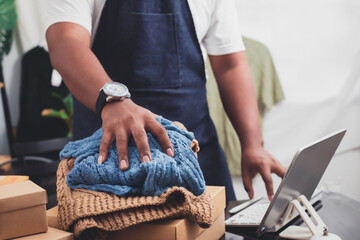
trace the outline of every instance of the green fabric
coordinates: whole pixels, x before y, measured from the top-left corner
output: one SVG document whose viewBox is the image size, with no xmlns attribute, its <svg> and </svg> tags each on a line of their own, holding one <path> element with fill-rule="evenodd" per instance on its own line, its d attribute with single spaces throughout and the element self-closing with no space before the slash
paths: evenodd
<svg viewBox="0 0 360 240">
<path fill-rule="evenodd" d="M 267 48 L 261 43 L 251 39 L 243 38 L 246 49 L 246 52 L 255 88 L 261 120 L 262 121 L 265 111 L 270 110 L 273 105 L 285 98 L 270 54 Z M 222 146 L 226 155 L 231 175 L 236 176 L 240 176 L 241 174 L 240 164 L 241 156 L 241 151 L 239 139 L 230 121 L 224 111 L 218 91 L 217 85 L 208 60 L 207 60 L 206 66 L 209 77 L 207 83 L 207 96 L 210 114 L 216 127 L 218 134 L 220 143 Z"/>
</svg>

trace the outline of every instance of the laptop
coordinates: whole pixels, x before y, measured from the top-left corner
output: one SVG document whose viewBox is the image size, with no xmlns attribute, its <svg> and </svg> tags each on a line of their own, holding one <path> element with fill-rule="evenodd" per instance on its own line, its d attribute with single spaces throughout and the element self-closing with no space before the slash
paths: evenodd
<svg viewBox="0 0 360 240">
<path fill-rule="evenodd" d="M 233 227 L 242 227 L 246 226 L 257 227 L 256 233 L 259 236 L 266 232 L 276 232 L 290 221 L 284 222 L 282 218 L 285 211 L 289 203 L 300 195 L 304 195 L 312 204 L 319 200 L 320 192 L 314 192 L 328 165 L 345 134 L 346 130 L 342 129 L 322 138 L 317 140 L 310 144 L 299 149 L 295 155 L 286 173 L 271 202 L 264 198 L 252 200 L 248 206 L 225 221 L 226 226 Z"/>
</svg>

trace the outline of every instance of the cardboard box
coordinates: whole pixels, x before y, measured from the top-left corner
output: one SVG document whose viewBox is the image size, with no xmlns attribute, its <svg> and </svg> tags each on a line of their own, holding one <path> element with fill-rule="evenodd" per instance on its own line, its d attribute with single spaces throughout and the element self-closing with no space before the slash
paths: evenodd
<svg viewBox="0 0 360 240">
<path fill-rule="evenodd" d="M 153 229 L 151 228 L 150 224 L 141 227 L 137 226 L 121 231 L 112 232 L 106 240 L 117 240 L 121 239 L 134 240 L 147 240 L 151 239 L 164 240 L 217 240 L 221 238 L 225 233 L 225 213 L 222 213 L 213 223 L 210 228 L 205 229 L 201 229 L 201 231 L 192 231 L 198 227 L 196 227 L 197 223 L 191 222 L 187 220 L 181 220 L 187 222 L 184 226 L 181 222 L 178 222 L 177 226 L 174 228 L 171 222 L 168 226 L 157 227 Z M 191 224 L 192 228 L 189 228 L 189 224 Z M 168 231 L 173 230 L 175 231 Z"/>
<path fill-rule="evenodd" d="M 222 232 L 219 238 L 225 233 L 224 210 L 226 205 L 225 196 L 225 188 L 223 187 L 207 186 L 206 190 L 211 196 L 214 207 L 214 216 L 215 220 L 213 225 L 208 229 L 203 229 L 197 224 L 187 219 L 169 220 L 163 220 L 140 224 L 125 229 L 110 233 L 108 240 L 127 239 L 134 239 L 139 240 L 143 239 L 150 240 L 186 240 L 197 239 L 198 236 L 201 239 L 218 239 L 216 235 L 212 236 L 212 233 L 217 232 Z M 210 238 L 203 238 L 202 234 L 206 236 L 210 235 Z"/>
<path fill-rule="evenodd" d="M 57 206 L 52 208 L 48 210 L 47 210 L 46 214 L 47 216 L 48 226 L 54 228 L 61 230 L 60 225 L 59 225 L 57 216 L 58 212 L 58 208 Z"/>
<path fill-rule="evenodd" d="M 46 191 L 37 185 L 30 181 L 25 181 L 16 183 L 0 186 L 0 239 L 13 238 L 37 233 L 46 232 L 48 228 L 47 225 L 46 210 L 47 196 Z"/>
<path fill-rule="evenodd" d="M 195 240 L 217 240 L 221 238 L 225 233 L 225 213 L 222 213 L 214 222 L 212 226 L 201 233 Z"/>
<path fill-rule="evenodd" d="M 29 180 L 29 178 L 28 176 L 16 175 L 3 175 L 5 176 L 0 176 L 0 186 L 1 186 L 14 183 L 25 181 Z"/>
<path fill-rule="evenodd" d="M 206 190 L 211 196 L 212 201 L 214 206 L 214 219 L 215 219 L 221 215 L 225 211 L 226 203 L 225 187 L 213 186 L 206 186 Z"/>
<path fill-rule="evenodd" d="M 197 224 L 187 219 L 167 220 L 161 220 L 148 223 L 145 223 L 133 226 L 126 229 L 110 233 L 108 240 L 127 239 L 134 239 L 139 240 L 143 239 L 150 240 L 154 239 L 155 240 L 187 240 L 194 239 L 198 240 L 207 239 L 218 239 L 225 233 L 224 210 L 226 205 L 225 196 L 225 188 L 223 187 L 207 186 L 206 190 L 211 196 L 214 207 L 214 218 L 216 219 L 211 227 L 207 229 L 203 229 Z M 49 226 L 60 229 L 57 219 L 57 215 L 58 209 L 55 207 L 47 211 L 47 217 Z"/>
<path fill-rule="evenodd" d="M 47 232 L 23 237 L 12 239 L 15 240 L 73 240 L 74 238 L 73 233 L 71 233 L 53 228 L 49 227 Z"/>
</svg>

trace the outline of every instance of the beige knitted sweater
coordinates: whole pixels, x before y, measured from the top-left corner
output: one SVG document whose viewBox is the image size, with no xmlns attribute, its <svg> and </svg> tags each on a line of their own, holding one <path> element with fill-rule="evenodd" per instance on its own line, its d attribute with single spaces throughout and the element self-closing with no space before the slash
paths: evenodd
<svg viewBox="0 0 360 240">
<path fill-rule="evenodd" d="M 213 220 L 213 208 L 210 195 L 205 193 L 197 197 L 183 187 L 172 187 L 160 196 L 119 197 L 113 194 L 80 189 L 73 190 L 66 186 L 66 177 L 68 173 L 74 166 L 74 159 L 65 159 L 60 162 L 57 173 L 57 186 L 58 208 L 59 223 L 62 229 L 67 230 L 74 231 L 75 237 L 83 239 L 105 239 L 108 231 L 114 231 L 126 228 L 133 225 L 158 219 L 171 218 L 186 217 L 196 222 L 202 227 L 209 227 Z"/>
</svg>

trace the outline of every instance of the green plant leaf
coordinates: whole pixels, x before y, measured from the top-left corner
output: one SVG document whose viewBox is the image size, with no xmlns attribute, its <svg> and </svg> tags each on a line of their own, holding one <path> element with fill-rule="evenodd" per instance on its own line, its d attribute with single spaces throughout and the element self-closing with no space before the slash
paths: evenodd
<svg viewBox="0 0 360 240">
<path fill-rule="evenodd" d="M 69 138 L 72 138 L 73 136 L 73 134 L 70 130 L 67 134 L 68 139 Z"/>
<path fill-rule="evenodd" d="M 4 55 L 8 54 L 10 51 L 12 41 L 13 37 L 12 34 L 12 30 L 8 30 L 0 29 L 0 61 L 3 59 Z"/>
<path fill-rule="evenodd" d="M 62 101 L 63 101 L 63 97 L 59 94 L 55 92 L 52 92 L 51 95 L 57 98 Z"/>
<path fill-rule="evenodd" d="M 63 97 L 63 102 L 65 106 L 67 112 L 72 116 L 73 114 L 73 99 L 71 94 L 69 93 L 64 99 Z"/>
<path fill-rule="evenodd" d="M 0 61 L 2 61 L 4 55 L 9 53 L 10 51 L 12 40 L 12 30 L 16 25 L 17 16 L 16 11 L 15 4 L 15 0 L 0 0 Z"/>
<path fill-rule="evenodd" d="M 53 96 L 61 100 L 63 103 L 66 109 L 67 113 L 71 115 L 72 117 L 73 113 L 73 99 L 71 94 L 69 93 L 64 97 L 63 98 L 60 94 L 53 92 L 52 95 Z"/>
<path fill-rule="evenodd" d="M 0 0 L 0 29 L 11 30 L 16 26 L 17 15 L 16 13 L 15 0 Z"/>
<path fill-rule="evenodd" d="M 50 117 L 59 118 L 65 120 L 65 121 L 69 119 L 69 115 L 63 110 L 46 109 L 45 108 L 42 112 L 42 116 L 45 117 Z"/>
</svg>

